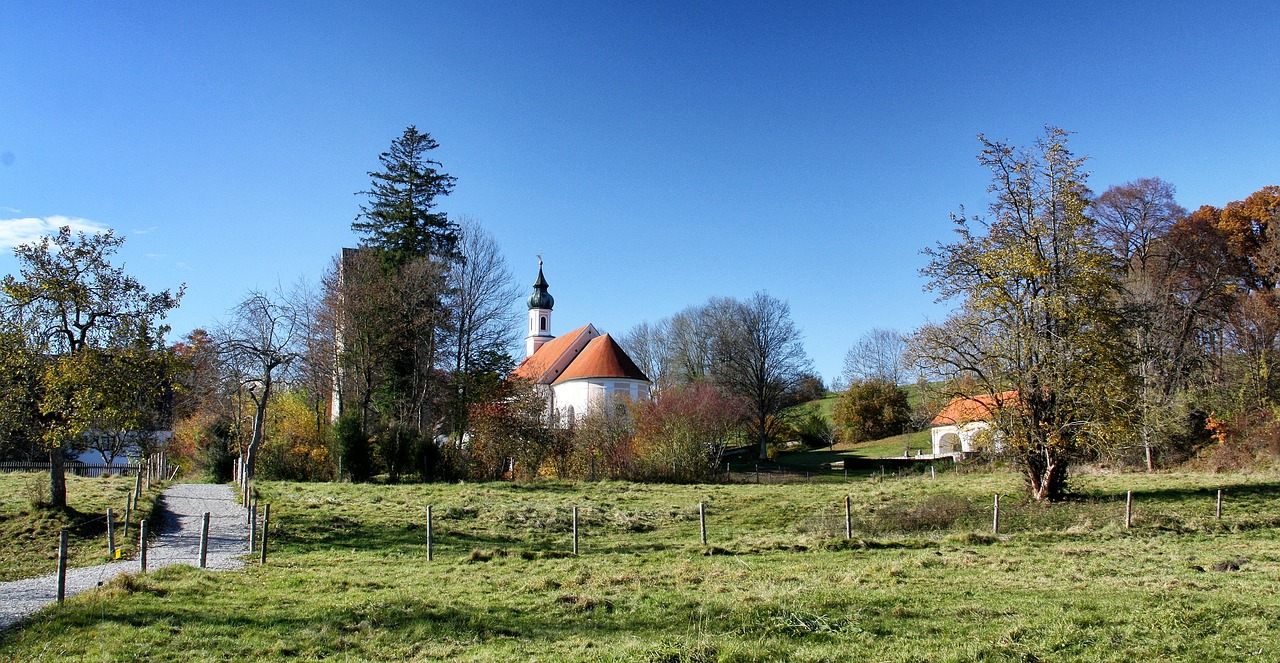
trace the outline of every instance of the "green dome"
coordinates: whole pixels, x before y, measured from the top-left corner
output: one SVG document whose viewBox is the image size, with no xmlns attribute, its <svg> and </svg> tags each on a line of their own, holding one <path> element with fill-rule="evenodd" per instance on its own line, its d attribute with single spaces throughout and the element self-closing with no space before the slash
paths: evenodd
<svg viewBox="0 0 1280 663">
<path fill-rule="evenodd" d="M 534 285 L 534 292 L 528 297 L 528 309 L 552 309 L 554 305 L 554 298 L 547 292 L 548 284 L 544 277 L 540 261 L 539 271 L 537 279 Z"/>
</svg>

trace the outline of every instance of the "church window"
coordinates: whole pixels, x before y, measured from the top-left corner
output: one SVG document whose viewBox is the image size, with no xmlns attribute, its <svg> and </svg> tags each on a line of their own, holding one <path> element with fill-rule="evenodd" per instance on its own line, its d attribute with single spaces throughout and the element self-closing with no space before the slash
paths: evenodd
<svg viewBox="0 0 1280 663">
<path fill-rule="evenodd" d="M 547 322 L 545 317 L 540 317 L 540 331 L 546 331 L 547 327 Z"/>
</svg>

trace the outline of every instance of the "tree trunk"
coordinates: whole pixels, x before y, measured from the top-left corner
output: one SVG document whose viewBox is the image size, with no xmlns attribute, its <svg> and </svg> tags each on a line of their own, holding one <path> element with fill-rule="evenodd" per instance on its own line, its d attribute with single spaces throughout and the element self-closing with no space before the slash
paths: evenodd
<svg viewBox="0 0 1280 663">
<path fill-rule="evenodd" d="M 1047 448 L 1042 448 L 1029 451 L 1024 458 L 1024 469 L 1030 497 L 1037 502 L 1055 502 L 1065 498 L 1067 475 L 1067 462 Z"/>
<path fill-rule="evenodd" d="M 66 488 L 65 465 L 62 447 L 52 447 L 49 451 L 50 475 L 50 489 L 49 502 L 52 507 L 63 508 L 67 507 L 66 496 Z"/>
<path fill-rule="evenodd" d="M 759 458 L 761 461 L 765 461 L 769 460 L 768 453 L 768 445 L 767 416 L 761 416 L 758 421 L 759 427 L 760 443 Z"/>
<path fill-rule="evenodd" d="M 246 452 L 245 475 L 246 480 L 253 480 L 255 473 L 256 457 L 263 441 L 266 411 L 270 394 L 270 388 L 269 384 L 264 390 L 262 398 L 256 402 L 256 409 L 254 419 L 252 438 Z"/>
</svg>

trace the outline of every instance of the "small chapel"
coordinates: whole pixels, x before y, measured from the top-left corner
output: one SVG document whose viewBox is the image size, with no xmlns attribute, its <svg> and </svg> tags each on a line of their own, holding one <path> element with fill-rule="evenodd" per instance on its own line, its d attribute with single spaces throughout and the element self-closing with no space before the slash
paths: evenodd
<svg viewBox="0 0 1280 663">
<path fill-rule="evenodd" d="M 543 273 L 543 263 L 539 258 L 539 272 L 528 300 L 528 322 L 525 346 L 526 356 L 512 374 L 546 388 L 549 411 L 564 421 L 575 421 L 618 398 L 634 400 L 650 398 L 651 381 L 610 335 L 601 333 L 590 323 L 557 337 L 552 334 L 551 319 L 554 303 Z"/>
</svg>

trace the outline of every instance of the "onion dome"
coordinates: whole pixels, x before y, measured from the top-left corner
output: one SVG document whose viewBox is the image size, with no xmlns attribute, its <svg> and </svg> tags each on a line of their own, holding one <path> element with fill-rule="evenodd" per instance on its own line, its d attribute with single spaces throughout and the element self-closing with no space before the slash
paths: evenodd
<svg viewBox="0 0 1280 663">
<path fill-rule="evenodd" d="M 548 292 L 548 284 L 543 274 L 542 265 L 542 261 L 539 259 L 539 271 L 537 279 L 533 285 L 534 291 L 528 298 L 528 309 L 545 309 L 549 310 L 553 309 L 554 303 L 554 299 Z"/>
</svg>

